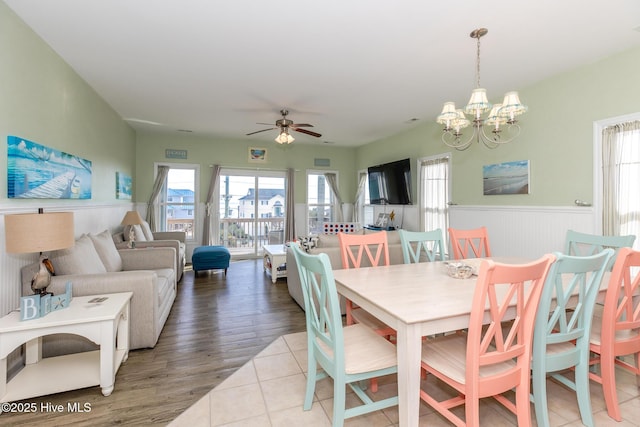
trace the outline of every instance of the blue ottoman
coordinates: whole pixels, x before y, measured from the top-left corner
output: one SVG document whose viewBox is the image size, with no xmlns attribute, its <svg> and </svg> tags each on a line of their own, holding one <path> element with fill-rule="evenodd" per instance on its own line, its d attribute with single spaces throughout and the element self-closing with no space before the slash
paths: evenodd
<svg viewBox="0 0 640 427">
<path fill-rule="evenodd" d="M 201 246 L 195 248 L 192 255 L 192 267 L 196 275 L 198 271 L 213 269 L 224 269 L 225 275 L 226 276 L 230 261 L 230 252 L 225 246 Z"/>
</svg>

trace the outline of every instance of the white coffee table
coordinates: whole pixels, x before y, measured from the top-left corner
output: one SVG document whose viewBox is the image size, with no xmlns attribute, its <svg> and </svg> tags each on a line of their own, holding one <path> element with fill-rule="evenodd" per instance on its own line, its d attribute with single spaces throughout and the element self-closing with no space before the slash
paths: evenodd
<svg viewBox="0 0 640 427">
<path fill-rule="evenodd" d="M 263 245 L 264 257 L 264 270 L 271 275 L 272 283 L 276 284 L 277 278 L 286 277 L 286 269 L 277 269 L 282 265 L 286 265 L 286 250 L 283 244 L 279 244 L 275 245 Z"/>
<path fill-rule="evenodd" d="M 38 319 L 21 321 L 19 312 L 14 311 L 0 319 L 0 402 L 7 402 L 98 385 L 100 385 L 104 396 L 109 396 L 114 389 L 115 375 L 119 367 L 128 358 L 129 344 L 129 305 L 132 292 L 77 297 L 73 298 L 69 307 L 52 312 Z M 42 336 L 65 333 L 83 336 L 100 346 L 100 350 L 46 358 L 42 358 Z M 7 382 L 7 355 L 26 342 L 26 365 L 11 381 Z M 105 301 L 98 303 L 89 303 L 95 297 L 106 297 Z"/>
</svg>

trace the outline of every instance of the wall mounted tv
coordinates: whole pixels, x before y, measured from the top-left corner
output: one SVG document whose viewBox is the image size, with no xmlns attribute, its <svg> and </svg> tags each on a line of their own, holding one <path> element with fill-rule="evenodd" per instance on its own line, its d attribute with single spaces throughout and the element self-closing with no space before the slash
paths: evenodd
<svg viewBox="0 0 640 427">
<path fill-rule="evenodd" d="M 411 174 L 410 159 L 405 159 L 374 166 L 368 168 L 369 189 L 370 203 L 374 205 L 405 205 L 412 204 L 411 193 Z"/>
</svg>

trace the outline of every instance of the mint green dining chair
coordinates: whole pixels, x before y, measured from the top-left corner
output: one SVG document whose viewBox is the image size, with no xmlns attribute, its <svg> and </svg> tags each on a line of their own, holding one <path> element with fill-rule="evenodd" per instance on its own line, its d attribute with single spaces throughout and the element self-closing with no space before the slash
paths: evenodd
<svg viewBox="0 0 640 427">
<path fill-rule="evenodd" d="M 303 407 L 305 411 L 311 409 L 315 390 L 316 382 L 328 376 L 333 379 L 334 400 L 333 405 L 333 427 L 343 426 L 345 419 L 397 405 L 399 397 L 395 396 L 377 401 L 373 401 L 360 385 L 361 381 L 397 373 L 396 346 L 361 323 L 343 327 L 338 295 L 330 262 L 328 256 L 323 253 L 316 255 L 306 254 L 298 245 L 292 244 L 291 248 L 297 263 L 304 298 L 307 334 L 308 356 L 308 368 L 305 398 Z M 345 408 L 346 386 L 349 386 L 363 403 L 357 407 Z"/>
<path fill-rule="evenodd" d="M 555 253 L 556 259 L 549 272 L 541 296 L 534 326 L 532 356 L 532 395 L 530 399 L 534 402 L 537 425 L 543 427 L 549 427 L 546 385 L 548 375 L 576 392 L 582 423 L 587 426 L 593 427 L 594 423 L 591 408 L 589 385 L 589 345 L 592 317 L 596 300 L 604 273 L 614 253 L 614 249 L 608 248 L 594 255 L 586 256 L 573 256 Z M 562 372 L 573 368 L 575 380 L 570 379 Z M 577 300 L 571 301 L 572 293 L 576 293 Z"/>
<path fill-rule="evenodd" d="M 568 230 L 566 236 L 564 253 L 568 255 L 580 256 L 591 255 L 601 252 L 604 248 L 613 248 L 615 252 L 608 265 L 606 270 L 611 271 L 619 250 L 621 247 L 632 247 L 636 238 L 636 235 L 616 236 L 606 236 L 577 232 L 573 230 Z"/>
<path fill-rule="evenodd" d="M 404 262 L 405 264 L 416 263 L 423 261 L 427 261 L 432 262 L 438 260 L 445 261 L 445 247 L 442 229 L 439 228 L 434 230 L 421 232 L 413 231 L 409 231 L 401 229 L 398 231 L 400 237 Z"/>
</svg>

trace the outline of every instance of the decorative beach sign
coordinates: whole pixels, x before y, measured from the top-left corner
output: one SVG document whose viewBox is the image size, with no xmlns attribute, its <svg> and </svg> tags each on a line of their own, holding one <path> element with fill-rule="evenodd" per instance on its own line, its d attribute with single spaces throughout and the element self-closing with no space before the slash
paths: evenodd
<svg viewBox="0 0 640 427">
<path fill-rule="evenodd" d="M 529 160 L 522 160 L 489 165 L 483 166 L 483 195 L 501 195 L 524 194 L 530 194 Z"/>
<path fill-rule="evenodd" d="M 21 138 L 14 136 L 8 136 L 8 182 L 7 193 L 8 198 L 16 198 L 75 199 L 91 199 L 92 162 L 74 155 L 65 153 Z"/>
</svg>

